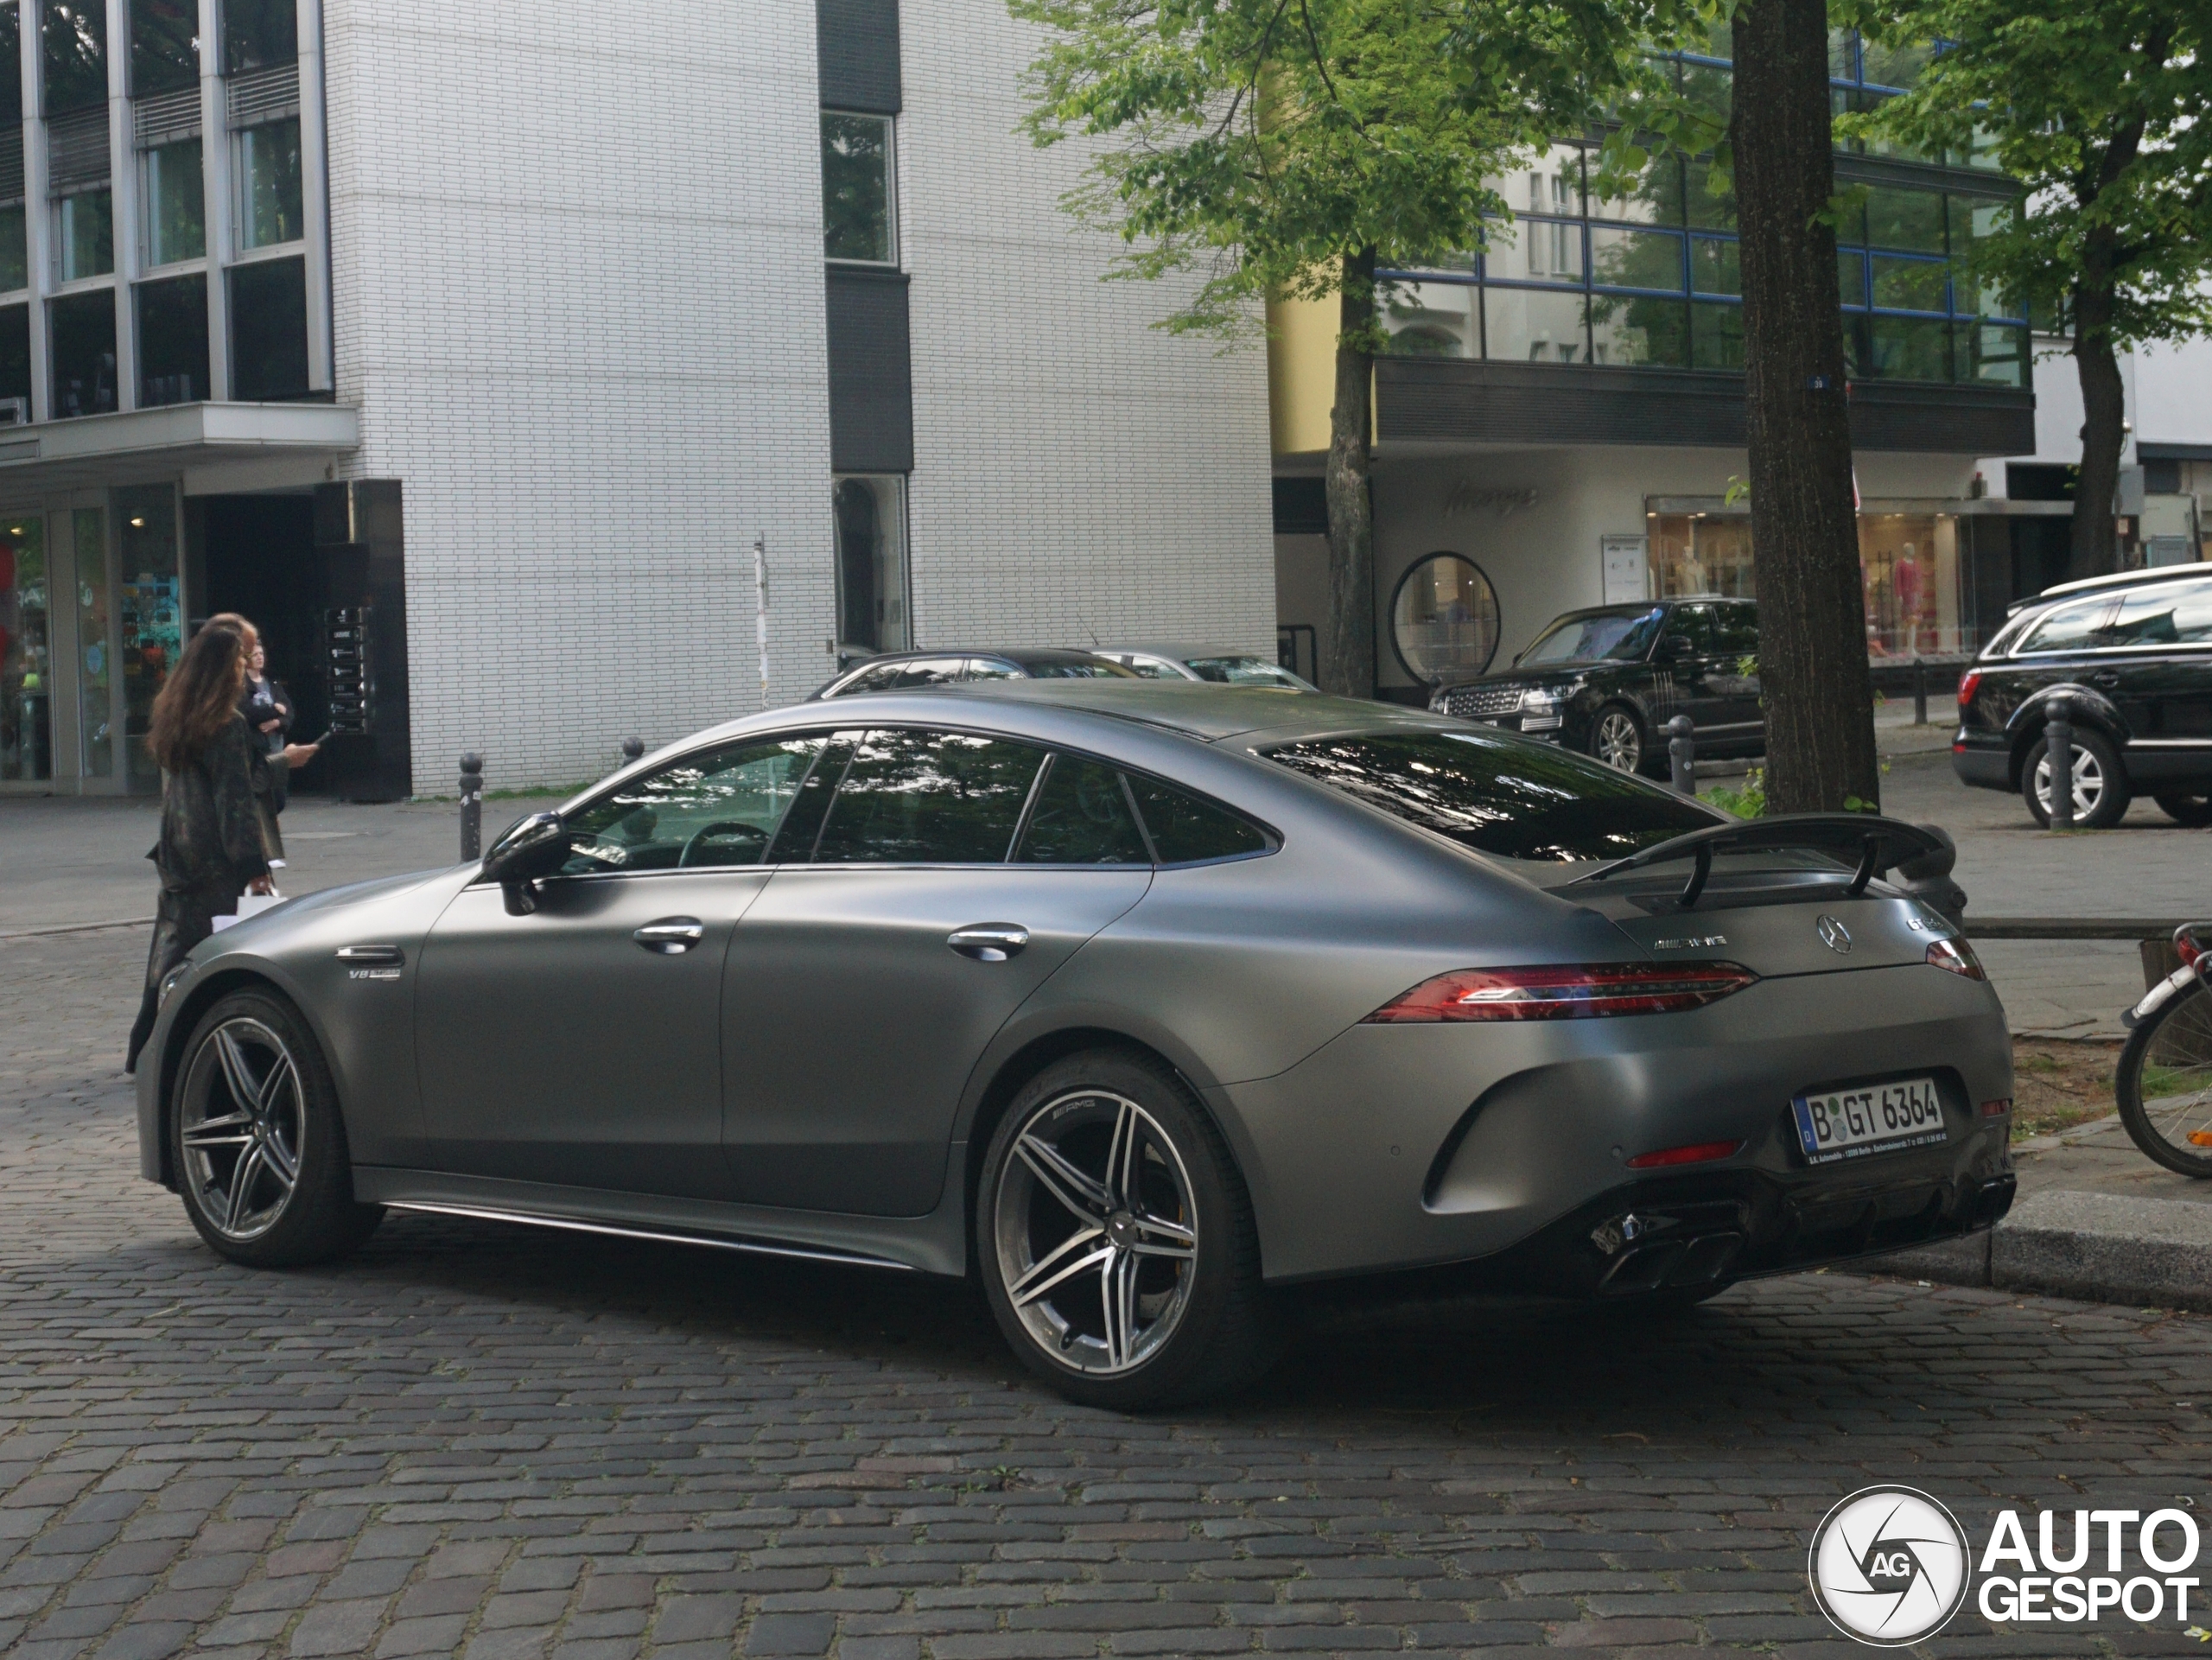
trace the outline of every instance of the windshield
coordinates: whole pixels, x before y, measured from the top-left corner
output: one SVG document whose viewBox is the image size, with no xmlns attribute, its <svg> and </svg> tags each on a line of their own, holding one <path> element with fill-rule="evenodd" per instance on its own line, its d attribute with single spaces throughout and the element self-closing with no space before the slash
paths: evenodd
<svg viewBox="0 0 2212 1660">
<path fill-rule="evenodd" d="M 1574 615 L 1556 620 L 1517 660 L 1519 667 L 1611 660 L 1636 661 L 1645 657 L 1665 618 L 1663 607 Z"/>
<path fill-rule="evenodd" d="M 1714 814 L 1663 789 L 1567 751 L 1483 733 L 1439 731 L 1363 735 L 1299 741 L 1267 751 L 1267 757 L 1409 823 L 1438 832 L 1481 853 L 1529 861 L 1567 862 L 1620 857 L 1718 822 Z"/>
<path fill-rule="evenodd" d="M 1308 691 L 1314 688 L 1273 661 L 1254 655 L 1230 655 L 1186 658 L 1187 665 L 1204 680 L 1224 684 L 1255 685 Z"/>
</svg>

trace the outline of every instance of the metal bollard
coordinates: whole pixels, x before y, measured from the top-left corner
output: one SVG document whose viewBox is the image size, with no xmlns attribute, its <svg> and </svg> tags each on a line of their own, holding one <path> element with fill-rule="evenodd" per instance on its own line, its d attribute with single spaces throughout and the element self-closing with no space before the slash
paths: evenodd
<svg viewBox="0 0 2212 1660">
<path fill-rule="evenodd" d="M 2070 831 L 2075 824 L 2073 704 L 2070 698 L 2062 696 L 2051 699 L 2044 733 L 2045 754 L 2050 766 L 2050 792 L 2047 799 L 2050 829 Z"/>
<path fill-rule="evenodd" d="M 633 735 L 622 740 L 620 746 L 625 765 L 633 762 L 641 757 L 645 750 L 645 746 L 641 737 Z"/>
<path fill-rule="evenodd" d="M 1668 722 L 1669 743 L 1672 787 L 1678 792 L 1694 797 L 1696 792 L 1694 770 L 1694 722 L 1686 715 L 1677 715 Z"/>
<path fill-rule="evenodd" d="M 1913 662 L 1914 721 L 1916 726 L 1928 725 L 1928 688 L 1927 668 L 1924 659 L 1916 655 Z"/>
<path fill-rule="evenodd" d="M 479 859 L 481 855 L 481 830 L 483 778 L 483 757 L 473 752 L 465 754 L 460 758 L 461 858 L 463 862 Z"/>
</svg>

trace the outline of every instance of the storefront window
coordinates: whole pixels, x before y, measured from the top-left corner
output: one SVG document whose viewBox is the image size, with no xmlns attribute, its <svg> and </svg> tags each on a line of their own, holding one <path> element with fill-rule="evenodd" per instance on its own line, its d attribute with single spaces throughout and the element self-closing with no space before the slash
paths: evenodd
<svg viewBox="0 0 2212 1660">
<path fill-rule="evenodd" d="M 90 778 L 109 778 L 114 772 L 111 690 L 113 668 L 105 516 L 99 508 L 77 509 L 69 515 L 78 592 L 79 690 L 82 775 Z"/>
<path fill-rule="evenodd" d="M 41 518 L 26 515 L 0 525 L 0 781 L 39 780 L 52 777 L 51 731 L 50 596 Z"/>
<path fill-rule="evenodd" d="M 839 477 L 832 485 L 837 550 L 838 646 L 870 652 L 901 651 L 910 646 L 905 532 L 905 479 L 898 475 Z"/>
<path fill-rule="evenodd" d="M 1953 514 L 1865 514 L 1857 521 L 1869 653 L 1872 658 L 1958 654 L 1974 651 L 1980 639 L 1968 620 L 1970 574 L 1961 557 L 1958 518 Z M 1662 599 L 1702 593 L 1756 598 L 1750 519 L 1742 513 L 1648 514 L 1647 531 L 1652 593 Z"/>
<path fill-rule="evenodd" d="M 1414 679 L 1427 685 L 1480 674 L 1487 670 L 1498 643 L 1500 616 L 1495 592 L 1484 574 L 1471 561 L 1456 553 L 1439 552 L 1422 558 L 1401 579 L 1391 603 L 1391 640 L 1401 664 Z"/>
<path fill-rule="evenodd" d="M 115 303 L 113 291 L 105 289 L 58 298 L 50 303 L 52 383 L 52 416 L 59 419 L 112 411 L 117 408 Z"/>
<path fill-rule="evenodd" d="M 170 485 L 118 489 L 112 495 L 120 547 L 118 600 L 130 776 L 135 782 L 159 783 L 160 768 L 144 746 L 153 703 L 181 651 L 181 610 L 178 581 L 175 496 Z"/>
</svg>

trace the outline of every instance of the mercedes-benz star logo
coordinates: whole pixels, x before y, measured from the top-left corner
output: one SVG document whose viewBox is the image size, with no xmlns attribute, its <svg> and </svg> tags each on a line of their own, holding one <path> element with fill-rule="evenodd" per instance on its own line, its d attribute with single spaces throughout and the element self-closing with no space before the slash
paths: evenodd
<svg viewBox="0 0 2212 1660">
<path fill-rule="evenodd" d="M 1816 928 L 1820 938 L 1827 947 L 1840 954 L 1847 954 L 1852 947 L 1851 935 L 1843 924 L 1833 915 L 1822 914 L 1817 919 Z"/>
<path fill-rule="evenodd" d="M 1883 1485 L 1856 1491 L 1831 1510 L 1814 1534 L 1808 1555 L 1811 1587 L 1824 1614 L 1844 1635 L 1872 1646 L 1902 1647 L 1920 1642 L 1942 1629 L 1965 1603 L 1970 1583 L 1970 1548 L 1965 1533 L 1946 1508 L 1925 1494 L 1907 1487 Z"/>
</svg>

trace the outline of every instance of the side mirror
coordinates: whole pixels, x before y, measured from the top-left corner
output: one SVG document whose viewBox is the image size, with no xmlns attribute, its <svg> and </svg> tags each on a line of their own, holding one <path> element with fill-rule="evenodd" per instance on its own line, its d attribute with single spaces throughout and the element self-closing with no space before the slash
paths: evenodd
<svg viewBox="0 0 2212 1660">
<path fill-rule="evenodd" d="M 537 881 L 557 870 L 569 856 L 571 839 L 559 813 L 541 811 L 524 817 L 500 836 L 484 858 L 480 875 L 501 886 L 508 914 L 524 915 L 533 913 L 537 906 Z"/>
<path fill-rule="evenodd" d="M 1662 660 L 1676 660 L 1690 655 L 1692 647 L 1690 640 L 1683 635 L 1669 635 L 1660 641 L 1658 655 Z"/>
</svg>

